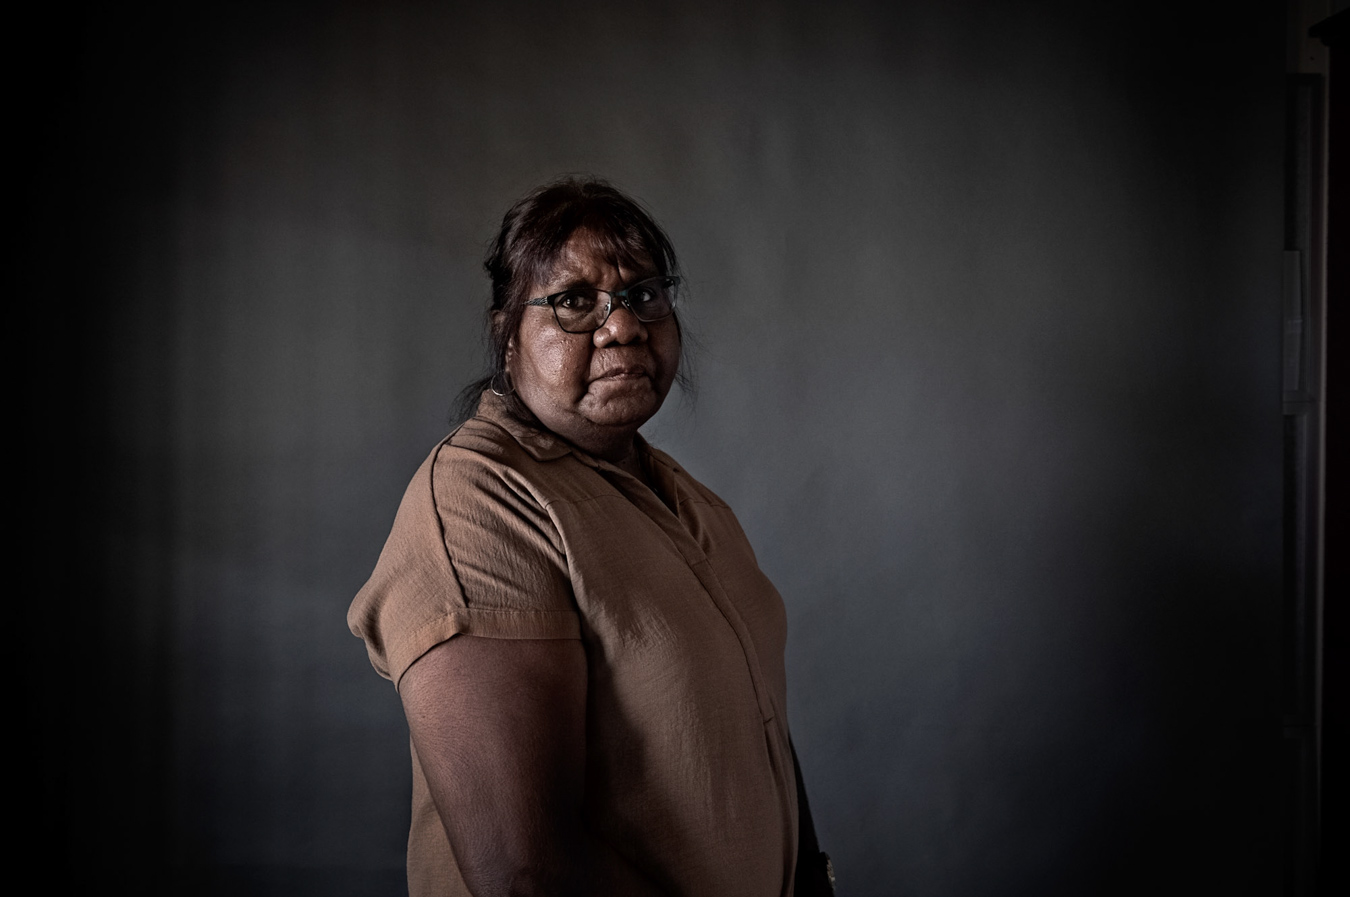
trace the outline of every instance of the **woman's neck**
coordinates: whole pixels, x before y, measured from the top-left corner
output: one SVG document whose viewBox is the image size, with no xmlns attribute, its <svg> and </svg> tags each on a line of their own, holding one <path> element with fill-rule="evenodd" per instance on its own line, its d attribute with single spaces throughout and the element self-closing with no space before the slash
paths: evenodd
<svg viewBox="0 0 1350 897">
<path fill-rule="evenodd" d="M 648 482 L 646 470 L 642 462 L 641 453 L 638 449 L 636 439 L 630 446 L 629 451 L 620 458 L 612 461 L 615 465 L 644 483 Z"/>
</svg>

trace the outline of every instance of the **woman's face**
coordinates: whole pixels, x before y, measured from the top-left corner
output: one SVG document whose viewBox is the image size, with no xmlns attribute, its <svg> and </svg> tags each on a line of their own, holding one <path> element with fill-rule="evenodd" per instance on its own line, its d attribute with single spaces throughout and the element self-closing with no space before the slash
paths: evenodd
<svg viewBox="0 0 1350 897">
<path fill-rule="evenodd" d="M 591 334 L 572 334 L 561 330 L 550 307 L 527 306 L 517 334 L 508 342 L 507 365 L 517 395 L 546 428 L 588 452 L 615 461 L 630 452 L 634 433 L 659 410 L 677 373 L 680 353 L 679 329 L 674 316 L 648 323 L 641 322 L 625 307 L 616 301 L 605 324 Z M 534 286 L 529 298 L 546 296 L 581 284 L 615 292 L 659 272 L 649 262 L 631 270 L 598 253 L 585 232 L 576 233 L 565 246 L 551 280 Z"/>
</svg>

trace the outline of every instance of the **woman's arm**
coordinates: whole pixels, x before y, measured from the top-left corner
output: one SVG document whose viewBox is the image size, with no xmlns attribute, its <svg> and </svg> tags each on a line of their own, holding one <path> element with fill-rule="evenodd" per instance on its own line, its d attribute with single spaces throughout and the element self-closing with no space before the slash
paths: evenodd
<svg viewBox="0 0 1350 897">
<path fill-rule="evenodd" d="M 797 798 L 799 822 L 798 848 L 794 891 L 795 897 L 834 897 L 834 886 L 827 856 L 820 851 L 799 762 L 793 746 L 792 754 L 797 787 Z"/>
<path fill-rule="evenodd" d="M 514 640 L 457 636 L 433 648 L 409 667 L 399 686 L 414 746 L 465 882 L 474 895 L 585 894 L 648 895 L 658 892 L 616 853 L 590 835 L 582 817 L 586 752 L 585 731 L 587 668 L 584 650 L 577 640 Z"/>
</svg>

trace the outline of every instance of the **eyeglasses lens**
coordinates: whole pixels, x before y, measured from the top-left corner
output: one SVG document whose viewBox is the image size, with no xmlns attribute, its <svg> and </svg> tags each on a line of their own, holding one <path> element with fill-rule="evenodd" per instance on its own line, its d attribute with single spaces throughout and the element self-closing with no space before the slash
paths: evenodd
<svg viewBox="0 0 1350 897">
<path fill-rule="evenodd" d="M 558 324 L 567 332 L 591 332 L 603 326 L 611 305 L 608 294 L 595 288 L 580 287 L 558 295 L 552 302 Z M 613 305 L 619 305 L 619 298 L 626 299 L 626 305 L 640 321 L 651 322 L 668 317 L 674 310 L 678 280 L 672 277 L 657 277 L 635 284 L 616 296 Z"/>
</svg>

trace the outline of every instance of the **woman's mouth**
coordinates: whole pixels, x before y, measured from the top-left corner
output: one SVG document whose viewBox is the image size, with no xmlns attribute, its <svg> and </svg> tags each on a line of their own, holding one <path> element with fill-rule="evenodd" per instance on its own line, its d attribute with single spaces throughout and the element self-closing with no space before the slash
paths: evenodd
<svg viewBox="0 0 1350 897">
<path fill-rule="evenodd" d="M 595 378 L 593 382 L 604 381 L 620 381 L 645 378 L 649 375 L 645 368 L 636 366 L 613 367 Z"/>
</svg>

